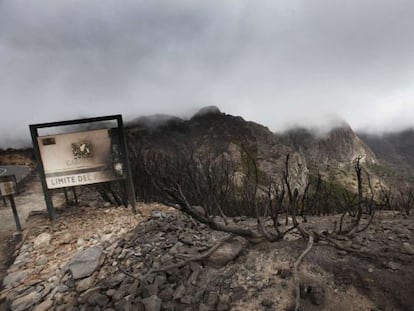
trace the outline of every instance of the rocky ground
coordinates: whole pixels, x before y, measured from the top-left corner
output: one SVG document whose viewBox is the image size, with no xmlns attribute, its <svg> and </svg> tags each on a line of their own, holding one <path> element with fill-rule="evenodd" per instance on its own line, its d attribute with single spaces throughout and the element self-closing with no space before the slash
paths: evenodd
<svg viewBox="0 0 414 311">
<path fill-rule="evenodd" d="M 35 213 L 27 222 L 22 241 L 15 252 L 16 258 L 7 271 L 1 296 L 5 309 L 18 310 L 269 310 L 292 310 L 294 300 L 293 263 L 306 246 L 306 242 L 293 233 L 280 242 L 252 245 L 239 238 L 227 241 L 210 256 L 192 262 L 188 259 L 206 252 L 227 235 L 212 230 L 175 210 L 158 204 L 139 204 L 140 214 L 134 215 L 131 210 L 121 207 L 114 207 L 84 195 L 80 199 L 80 207 L 60 208 L 56 222 L 50 223 L 45 212 Z M 414 310 L 414 224 L 412 216 L 406 217 L 396 212 L 381 212 L 369 229 L 353 239 L 343 239 L 338 242 L 343 249 L 334 248 L 321 242 L 316 243 L 300 267 L 302 302 L 307 310 Z M 322 231 L 329 228 L 333 222 L 333 217 L 322 218 L 314 217 L 305 225 Z M 255 220 L 240 217 L 231 220 L 247 226 L 255 226 Z M 169 270 L 156 272 L 170 265 L 174 265 Z"/>
</svg>

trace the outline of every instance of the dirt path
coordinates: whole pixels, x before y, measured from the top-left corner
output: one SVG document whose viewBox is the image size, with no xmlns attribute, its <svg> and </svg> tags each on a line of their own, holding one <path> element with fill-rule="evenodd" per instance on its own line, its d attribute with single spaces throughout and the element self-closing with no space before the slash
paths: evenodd
<svg viewBox="0 0 414 311">
<path fill-rule="evenodd" d="M 44 210 L 46 209 L 43 195 L 40 182 L 38 178 L 35 178 L 28 183 L 28 184 L 24 186 L 20 194 L 15 197 L 15 201 L 20 221 L 22 226 L 24 227 L 25 222 L 31 211 L 38 210 Z M 15 223 L 10 205 L 10 202 L 7 201 L 7 206 L 4 206 L 4 202 L 2 200 L 0 206 L 0 232 L 1 234 L 14 232 L 16 229 Z"/>
</svg>

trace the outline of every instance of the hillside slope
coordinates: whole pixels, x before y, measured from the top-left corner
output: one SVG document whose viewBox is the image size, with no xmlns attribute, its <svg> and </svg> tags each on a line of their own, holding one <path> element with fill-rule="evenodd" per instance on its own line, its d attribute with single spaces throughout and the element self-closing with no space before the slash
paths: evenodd
<svg viewBox="0 0 414 311">
<path fill-rule="evenodd" d="M 196 154 L 201 154 L 205 152 L 218 156 L 224 154 L 230 157 L 238 166 L 241 172 L 245 172 L 244 161 L 247 156 L 253 157 L 256 161 L 259 173 L 264 173 L 276 180 L 280 180 L 287 154 L 290 154 L 290 173 L 293 178 L 293 185 L 301 190 L 306 184 L 308 172 L 305 159 L 299 152 L 295 152 L 292 148 L 284 144 L 280 137 L 276 136 L 267 128 L 253 122 L 247 122 L 243 118 L 229 115 L 221 112 L 216 107 L 208 107 L 203 109 L 188 120 L 183 120 L 176 118 L 165 120 L 157 127 L 149 127 L 144 124 L 131 124 L 128 130 L 128 142 L 131 149 L 157 150 L 164 152 L 180 152 L 184 151 Z"/>
</svg>

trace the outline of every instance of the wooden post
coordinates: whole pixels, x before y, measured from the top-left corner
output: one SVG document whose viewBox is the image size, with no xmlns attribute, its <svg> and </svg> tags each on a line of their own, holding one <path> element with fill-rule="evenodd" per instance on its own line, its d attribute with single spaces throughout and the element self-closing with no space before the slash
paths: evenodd
<svg viewBox="0 0 414 311">
<path fill-rule="evenodd" d="M 64 190 L 64 194 L 66 203 L 66 207 L 69 207 L 69 201 L 67 189 L 65 186 L 63 189 Z"/>
<path fill-rule="evenodd" d="M 76 191 L 76 187 L 72 187 L 72 190 L 74 198 L 75 205 L 77 206 L 79 205 L 78 203 L 78 199 Z"/>
<path fill-rule="evenodd" d="M 122 118 L 120 115 L 117 119 L 120 138 L 121 150 L 125 151 L 123 155 L 124 159 L 123 159 L 126 166 L 126 188 L 129 200 L 130 205 L 131 204 L 133 212 L 136 214 L 137 212 L 136 207 L 136 203 L 135 192 L 133 184 L 132 175 L 130 164 L 128 156 L 128 152 L 124 130 Z"/>
<path fill-rule="evenodd" d="M 18 215 L 13 195 L 10 195 L 8 196 L 10 201 L 13 213 L 14 219 L 16 224 L 16 228 L 19 233 L 23 230 L 22 229 Z"/>
</svg>

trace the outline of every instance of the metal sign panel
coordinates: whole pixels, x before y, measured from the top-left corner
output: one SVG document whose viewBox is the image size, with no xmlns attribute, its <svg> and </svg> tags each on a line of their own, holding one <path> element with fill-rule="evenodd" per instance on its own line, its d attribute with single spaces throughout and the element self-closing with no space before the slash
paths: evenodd
<svg viewBox="0 0 414 311">
<path fill-rule="evenodd" d="M 52 189 L 111 181 L 117 180 L 125 178 L 125 169 L 121 152 L 119 133 L 117 129 L 100 129 L 73 133 L 44 136 L 37 137 L 40 154 L 43 165 L 48 189 Z"/>
<path fill-rule="evenodd" d="M 10 175 L 8 176 L 4 176 L 0 177 L 0 195 L 3 196 L 7 196 L 17 194 L 17 186 L 16 179 L 14 175 Z"/>
<path fill-rule="evenodd" d="M 70 187 L 124 179 L 125 191 L 124 203 L 131 205 L 136 214 L 136 203 L 131 171 L 127 152 L 122 115 L 112 115 L 99 117 L 38 124 L 33 124 L 29 126 L 43 191 L 46 205 L 50 220 L 56 219 L 56 212 L 53 205 L 51 189 Z M 89 124 L 95 127 L 101 123 L 99 130 L 80 131 L 73 133 L 39 136 L 39 129 L 54 128 L 59 128 L 67 126 L 74 126 L 78 127 L 82 124 Z M 108 128 L 108 122 L 116 122 L 117 128 Z M 72 189 L 76 198 L 75 188 Z"/>
</svg>

